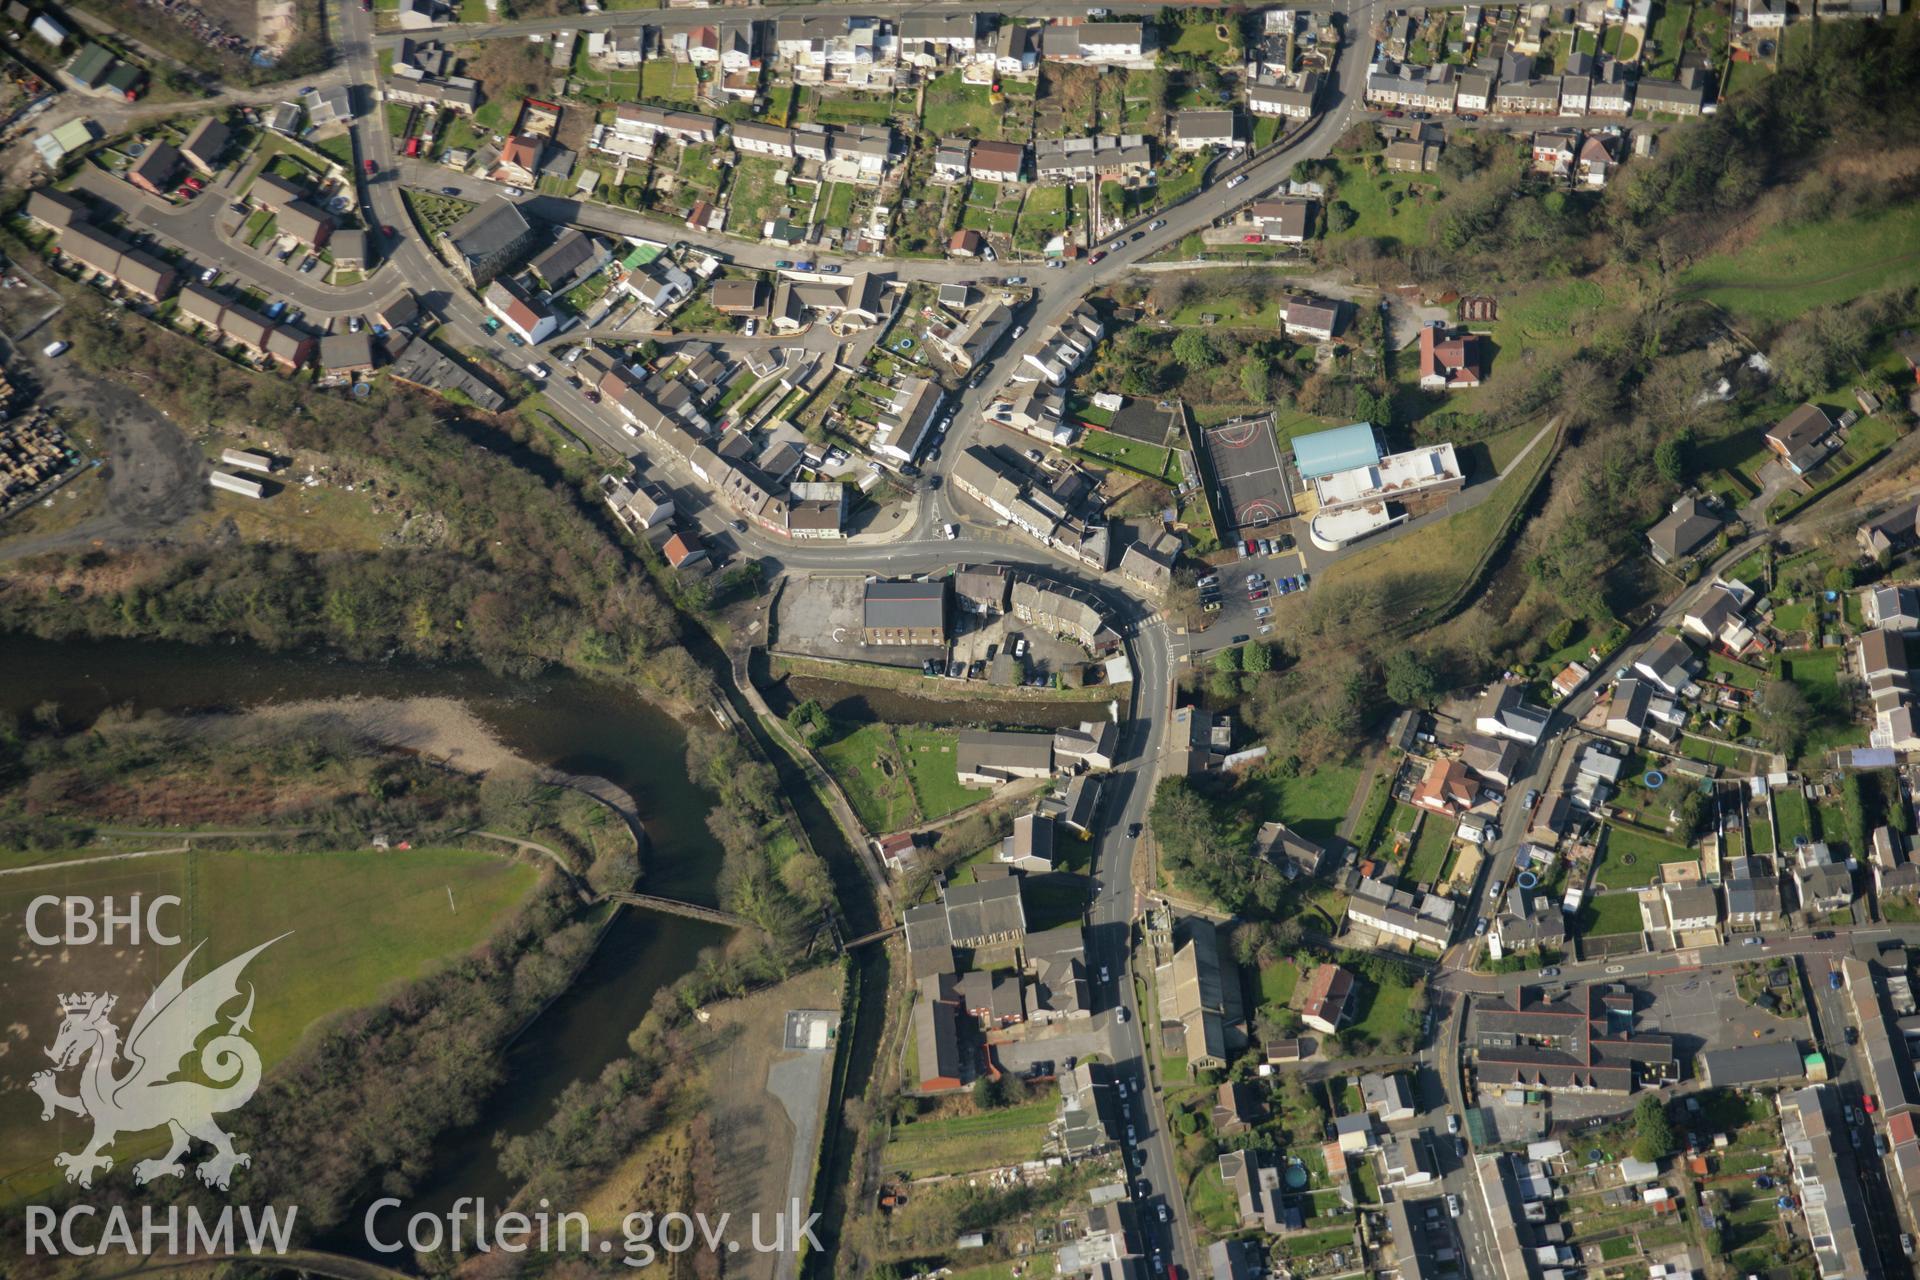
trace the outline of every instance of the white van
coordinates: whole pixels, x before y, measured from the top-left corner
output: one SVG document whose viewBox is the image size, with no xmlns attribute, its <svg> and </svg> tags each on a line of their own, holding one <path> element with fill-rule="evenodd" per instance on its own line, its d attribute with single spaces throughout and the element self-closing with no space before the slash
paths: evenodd
<svg viewBox="0 0 1920 1280">
<path fill-rule="evenodd" d="M 57 340 L 48 344 L 43 350 L 43 355 L 48 358 L 55 358 L 60 356 L 70 349 L 71 344 L 64 340 Z"/>
</svg>

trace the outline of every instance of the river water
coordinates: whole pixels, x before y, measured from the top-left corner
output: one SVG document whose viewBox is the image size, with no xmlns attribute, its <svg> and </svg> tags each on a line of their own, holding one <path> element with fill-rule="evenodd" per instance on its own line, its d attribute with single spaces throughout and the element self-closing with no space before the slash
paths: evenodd
<svg viewBox="0 0 1920 1280">
<path fill-rule="evenodd" d="M 0 634 L 0 709 L 17 714 L 54 700 L 68 724 L 86 723 L 106 707 L 126 705 L 136 710 L 202 711 L 353 695 L 376 697 L 442 696 L 461 699 L 511 748 L 533 760 L 570 772 L 605 776 L 634 795 L 650 839 L 642 887 L 653 894 L 712 904 L 722 851 L 704 826 L 712 797 L 687 782 L 684 766 L 685 730 L 673 718 L 628 692 L 558 672 L 525 680 L 497 677 L 478 667 L 360 664 L 318 654 L 275 654 L 244 646 L 208 647 L 145 641 L 60 643 Z M 508 1081 L 490 1100 L 476 1126 L 441 1140 L 435 1171 L 409 1200 L 409 1209 L 442 1209 L 460 1195 L 482 1195 L 499 1204 L 510 1192 L 490 1149 L 494 1132 L 526 1133 L 545 1123 L 561 1090 L 626 1054 L 626 1038 L 650 1007 L 655 992 L 691 969 L 701 948 L 723 944 L 729 930 L 705 923 L 625 907 L 575 983 L 508 1051 Z"/>
</svg>

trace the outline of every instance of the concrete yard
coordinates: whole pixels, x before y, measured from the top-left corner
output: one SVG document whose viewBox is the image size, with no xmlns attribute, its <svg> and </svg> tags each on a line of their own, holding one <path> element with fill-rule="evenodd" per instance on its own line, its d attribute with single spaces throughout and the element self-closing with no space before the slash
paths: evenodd
<svg viewBox="0 0 1920 1280">
<path fill-rule="evenodd" d="M 945 658 L 945 648 L 934 646 L 870 646 L 862 643 L 866 578 L 862 574 L 814 575 L 788 582 L 781 592 L 776 612 L 772 648 L 776 651 L 828 659 L 868 662 L 916 668 L 927 658 Z"/>
</svg>

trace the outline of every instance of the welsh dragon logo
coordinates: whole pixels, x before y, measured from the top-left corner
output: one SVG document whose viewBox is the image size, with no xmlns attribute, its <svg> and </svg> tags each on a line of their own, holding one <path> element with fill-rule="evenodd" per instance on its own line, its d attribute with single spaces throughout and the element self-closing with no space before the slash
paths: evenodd
<svg viewBox="0 0 1920 1280">
<path fill-rule="evenodd" d="M 60 997 L 63 1020 L 54 1045 L 45 1051 L 56 1065 L 33 1076 L 30 1086 L 43 1102 L 43 1121 L 62 1111 L 91 1118 L 95 1126 L 91 1140 L 78 1152 L 57 1154 L 54 1161 L 69 1181 L 91 1188 L 94 1172 L 111 1169 L 114 1159 L 104 1152 L 119 1136 L 166 1126 L 172 1145 L 163 1157 L 138 1161 L 133 1170 L 138 1184 L 186 1173 L 181 1159 L 195 1138 L 214 1150 L 195 1170 L 206 1185 L 225 1190 L 236 1167 L 250 1164 L 249 1155 L 235 1151 L 230 1136 L 213 1120 L 216 1114 L 237 1110 L 251 1099 L 261 1079 L 261 1063 L 257 1050 L 241 1033 L 249 1030 L 255 997 L 250 983 L 245 988 L 246 1004 L 221 1033 L 199 1045 L 204 1033 L 217 1028 L 222 1008 L 242 994 L 239 979 L 247 964 L 278 937 L 252 948 L 188 985 L 185 976 L 198 945 L 156 987 L 128 1030 L 124 1047 L 110 1016 L 118 997 L 90 992 Z M 197 1046 L 199 1073 L 214 1084 L 174 1078 Z M 59 1092 L 58 1074 L 79 1066 L 77 1096 Z"/>
</svg>

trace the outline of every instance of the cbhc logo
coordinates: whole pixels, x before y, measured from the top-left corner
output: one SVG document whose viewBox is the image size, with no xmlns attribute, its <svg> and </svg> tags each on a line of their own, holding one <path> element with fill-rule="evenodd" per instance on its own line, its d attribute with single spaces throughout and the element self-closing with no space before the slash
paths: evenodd
<svg viewBox="0 0 1920 1280">
<path fill-rule="evenodd" d="M 116 900 L 110 896 L 97 902 L 91 897 L 44 895 L 31 900 L 26 916 L 27 935 L 39 946 L 141 945 L 143 924 L 146 939 L 159 945 L 178 945 L 181 936 L 164 932 L 160 919 L 163 908 L 179 908 L 182 899 L 173 895 L 162 895 L 146 901 L 144 912 L 142 895 L 133 895 L 123 910 L 116 908 Z M 42 913 L 54 910 L 62 927 L 59 933 L 46 933 L 41 926 Z"/>
</svg>

